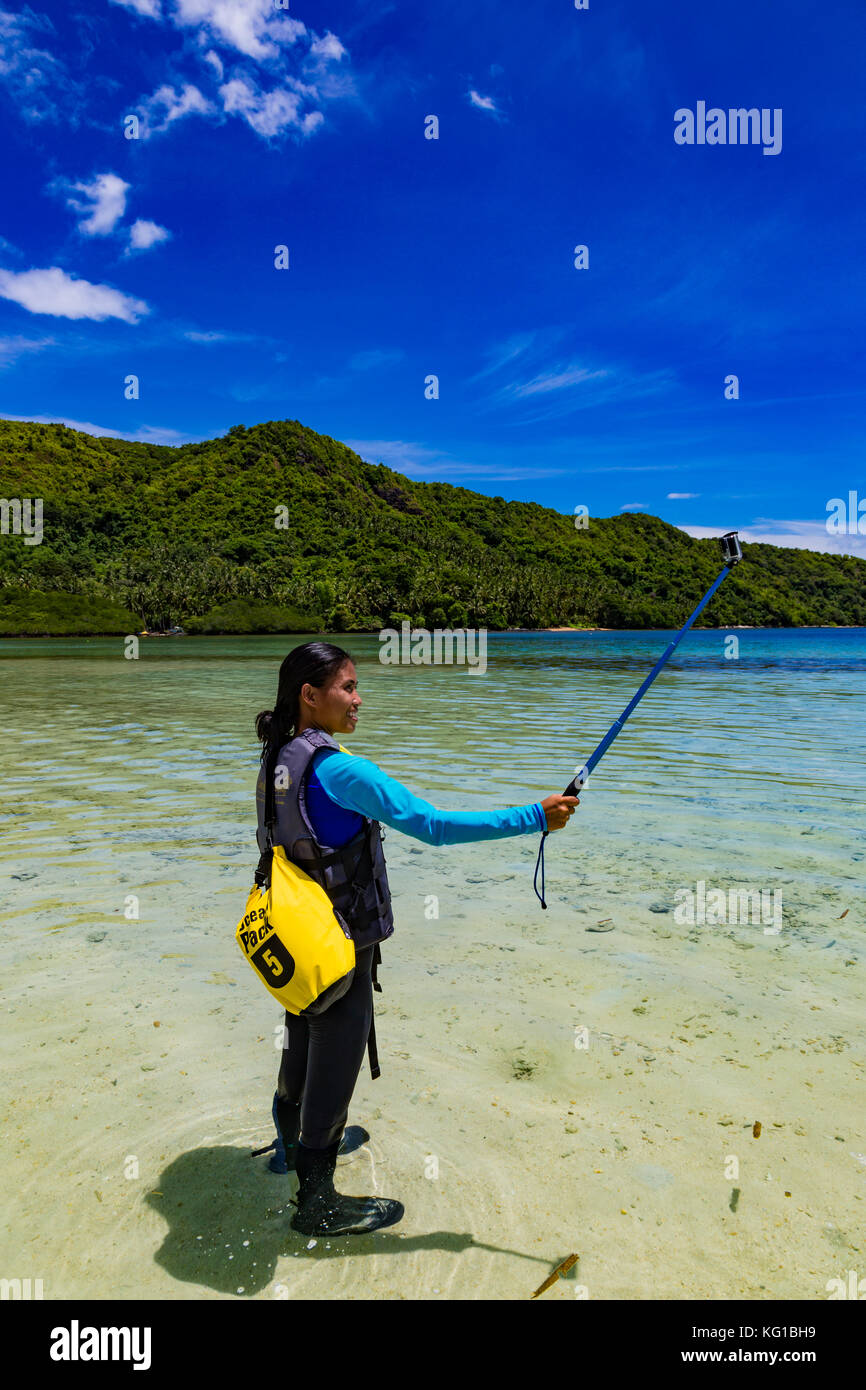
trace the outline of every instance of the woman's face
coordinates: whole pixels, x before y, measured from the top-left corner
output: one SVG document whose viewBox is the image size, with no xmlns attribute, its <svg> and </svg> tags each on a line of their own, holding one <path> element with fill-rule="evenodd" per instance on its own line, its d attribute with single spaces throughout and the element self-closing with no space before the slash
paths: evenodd
<svg viewBox="0 0 866 1390">
<path fill-rule="evenodd" d="M 332 734 L 353 732 L 356 726 L 361 699 L 357 692 L 357 677 L 354 665 L 351 661 L 345 661 L 329 684 L 319 688 L 307 684 L 303 686 L 301 693 L 302 704 L 306 705 L 309 716 L 320 727 Z"/>
</svg>

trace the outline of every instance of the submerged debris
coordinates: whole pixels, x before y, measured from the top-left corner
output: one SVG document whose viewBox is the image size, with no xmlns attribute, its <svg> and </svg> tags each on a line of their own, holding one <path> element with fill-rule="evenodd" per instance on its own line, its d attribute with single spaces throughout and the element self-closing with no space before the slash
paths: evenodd
<svg viewBox="0 0 866 1390">
<path fill-rule="evenodd" d="M 564 1277 L 565 1275 L 579 1259 L 579 1255 L 575 1253 L 570 1255 L 557 1266 L 556 1268 L 540 1286 L 535 1291 L 530 1298 L 536 1298 L 554 1284 L 559 1277 Z"/>
</svg>

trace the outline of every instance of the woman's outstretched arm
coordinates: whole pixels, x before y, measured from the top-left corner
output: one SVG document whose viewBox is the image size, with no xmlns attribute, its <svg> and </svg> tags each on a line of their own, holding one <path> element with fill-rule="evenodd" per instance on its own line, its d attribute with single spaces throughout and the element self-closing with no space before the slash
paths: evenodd
<svg viewBox="0 0 866 1390">
<path fill-rule="evenodd" d="M 543 831 L 548 827 L 541 803 L 480 812 L 454 812 L 441 810 L 414 795 L 407 787 L 390 777 L 366 757 L 328 751 L 316 756 L 315 774 L 327 795 L 341 806 L 379 821 L 425 843 L 437 846 L 500 838 Z"/>
</svg>

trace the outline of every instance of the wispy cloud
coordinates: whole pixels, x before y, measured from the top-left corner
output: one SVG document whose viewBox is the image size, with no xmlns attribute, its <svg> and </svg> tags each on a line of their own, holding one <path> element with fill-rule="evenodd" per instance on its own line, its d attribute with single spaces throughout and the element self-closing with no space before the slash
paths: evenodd
<svg viewBox="0 0 866 1390">
<path fill-rule="evenodd" d="M 56 340 L 52 338 L 31 339 L 19 335 L 0 339 L 0 366 L 4 367 L 14 364 L 19 358 L 28 354 L 41 351 L 56 344 Z"/>
<path fill-rule="evenodd" d="M 604 380 L 610 377 L 609 369 L 591 370 L 579 364 L 570 364 L 551 371 L 541 373 L 528 381 L 521 383 L 514 383 L 509 389 L 516 398 L 548 393 L 593 380 Z"/>
<path fill-rule="evenodd" d="M 399 349 L 373 349 L 355 353 L 349 362 L 350 369 L 354 371 L 366 371 L 393 365 L 403 359 L 404 355 L 403 351 Z"/>
<path fill-rule="evenodd" d="M 667 495 L 667 500 L 688 500 L 697 498 L 701 495 L 699 494 L 688 492 L 669 492 Z"/>
<path fill-rule="evenodd" d="M 344 440 L 348 447 L 370 463 L 381 463 L 394 470 L 418 479 L 483 478 L 490 481 L 518 481 L 564 475 L 574 471 L 571 467 L 538 466 L 537 461 L 525 465 L 504 463 L 485 464 L 456 460 L 444 452 L 415 443 L 396 440 L 355 440 Z"/>
<path fill-rule="evenodd" d="M 551 353 L 561 352 L 560 345 L 565 335 L 564 329 L 546 329 L 515 335 L 488 351 L 490 362 L 470 380 L 502 376 L 508 371 L 509 379 L 494 388 L 480 403 L 481 410 L 512 411 L 518 424 L 539 423 L 619 400 L 633 400 L 662 393 L 674 384 L 674 374 L 664 367 L 648 372 L 639 372 L 621 364 L 596 364 L 560 355 L 551 360 Z"/>
<path fill-rule="evenodd" d="M 644 510 L 647 508 L 648 504 L 644 502 L 629 502 L 631 503 L 622 504 L 620 508 L 621 512 L 636 510 Z"/>
<path fill-rule="evenodd" d="M 185 435 L 175 430 L 163 427 L 143 426 L 133 432 L 115 429 L 58 415 L 21 416 L 0 412 L 0 419 L 13 421 L 46 424 L 59 423 L 75 430 L 98 437 L 111 437 L 130 441 L 172 445 L 178 445 L 191 442 L 199 442 L 203 437 L 199 435 Z"/>
<path fill-rule="evenodd" d="M 74 319 L 88 319 L 96 321 L 117 318 L 129 323 L 136 323 L 140 317 L 150 312 L 147 304 L 124 294 L 110 286 L 92 283 L 72 276 L 57 266 L 44 269 L 33 269 L 19 273 L 0 269 L 0 296 L 17 303 L 30 312 Z"/>
<path fill-rule="evenodd" d="M 494 113 L 499 111 L 493 98 L 488 96 L 483 96 L 474 89 L 470 89 L 468 93 L 468 97 L 471 104 L 476 108 Z"/>
<path fill-rule="evenodd" d="M 185 330 L 182 336 L 192 342 L 204 344 L 235 341 L 244 336 L 217 330 Z"/>
<path fill-rule="evenodd" d="M 866 538 L 858 535 L 833 535 L 827 532 L 825 522 L 810 520 L 780 520 L 761 517 L 747 527 L 738 527 L 741 541 L 747 543 L 763 543 L 788 548 L 795 548 L 835 554 L 852 555 L 866 558 Z M 732 528 L 726 523 L 715 526 L 702 526 L 680 525 L 679 529 L 696 538 L 718 537 Z"/>
<path fill-rule="evenodd" d="M 470 382 L 478 381 L 498 371 L 528 351 L 536 340 L 537 335 L 534 331 L 515 335 L 503 342 L 485 350 L 485 354 L 489 359 L 487 365 L 478 372 L 469 378 Z"/>
<path fill-rule="evenodd" d="M 0 81 L 5 84 L 14 102 L 17 114 L 27 122 L 63 123 L 66 128 L 77 127 L 84 95 L 84 86 L 73 79 L 63 61 L 40 45 L 57 37 L 54 26 L 48 17 L 27 9 L 18 14 L 0 11 Z"/>
</svg>

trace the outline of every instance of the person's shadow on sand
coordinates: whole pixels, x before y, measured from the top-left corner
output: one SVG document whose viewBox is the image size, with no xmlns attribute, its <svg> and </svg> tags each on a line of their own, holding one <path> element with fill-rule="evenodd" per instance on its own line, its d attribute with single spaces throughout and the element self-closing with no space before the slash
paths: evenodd
<svg viewBox="0 0 866 1390">
<path fill-rule="evenodd" d="M 156 1190 L 148 1194 L 145 1202 L 167 1222 L 168 1229 L 154 1260 L 175 1280 L 203 1285 L 223 1294 L 251 1297 L 265 1290 L 273 1281 L 278 1260 L 297 1251 L 315 1259 L 431 1249 L 459 1252 L 473 1246 L 517 1255 L 550 1268 L 544 1257 L 482 1244 L 470 1234 L 441 1231 L 401 1238 L 396 1231 L 387 1229 L 366 1235 L 318 1237 L 314 1249 L 307 1251 L 309 1237 L 294 1232 L 289 1224 L 295 1208 L 290 1201 L 297 1187 L 295 1175 L 272 1175 L 263 1162 L 250 1160 L 250 1149 L 224 1146 L 199 1148 L 180 1155 L 164 1170 Z"/>
</svg>

